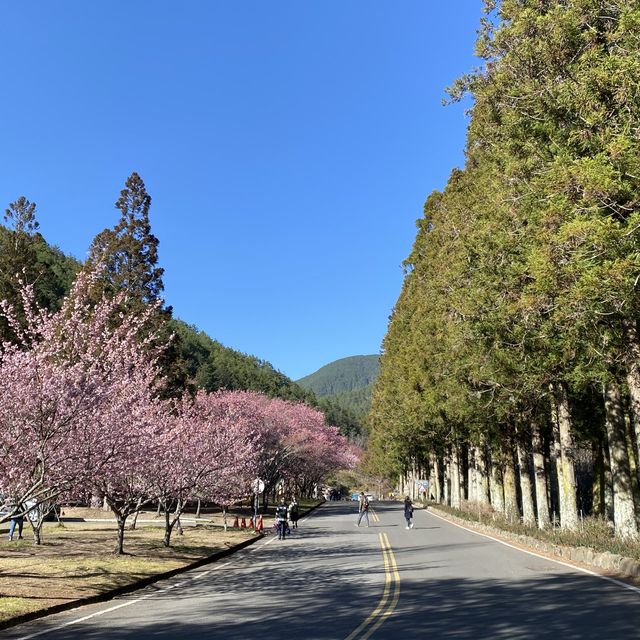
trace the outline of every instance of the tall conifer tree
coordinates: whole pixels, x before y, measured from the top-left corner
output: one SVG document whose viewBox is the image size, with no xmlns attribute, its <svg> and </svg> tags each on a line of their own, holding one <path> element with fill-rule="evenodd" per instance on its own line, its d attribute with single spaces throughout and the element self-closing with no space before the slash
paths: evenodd
<svg viewBox="0 0 640 640">
<path fill-rule="evenodd" d="M 164 270 L 157 266 L 158 258 L 158 239 L 151 231 L 149 216 L 151 199 L 141 178 L 135 171 L 129 177 L 115 205 L 122 215 L 114 229 L 106 229 L 97 235 L 92 244 L 89 254 L 89 261 L 91 265 L 101 262 L 105 265 L 105 289 L 115 291 L 125 291 L 134 299 L 146 304 L 152 304 L 158 301 L 164 288 L 162 278 Z"/>
</svg>

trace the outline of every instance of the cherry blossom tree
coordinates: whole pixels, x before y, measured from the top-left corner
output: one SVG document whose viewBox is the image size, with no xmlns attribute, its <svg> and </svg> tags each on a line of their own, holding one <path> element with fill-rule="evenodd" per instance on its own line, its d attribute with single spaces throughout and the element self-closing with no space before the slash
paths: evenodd
<svg viewBox="0 0 640 640">
<path fill-rule="evenodd" d="M 263 497 L 263 508 L 266 508 L 269 494 L 273 492 L 279 483 L 295 484 L 306 493 L 325 475 L 340 468 L 352 466 L 354 458 L 346 438 L 340 435 L 336 427 L 326 427 L 322 413 L 302 403 L 296 403 L 277 398 L 271 399 L 256 394 L 253 399 L 262 418 L 259 422 L 259 454 L 257 458 L 258 475 L 265 481 L 265 489 Z"/>
<path fill-rule="evenodd" d="M 22 309 L 18 311 L 5 302 L 0 304 L 0 312 L 10 324 L 17 339 L 14 344 L 3 343 L 0 348 L 0 372 L 5 388 L 0 398 L 0 490 L 10 496 L 14 508 L 4 518 L 26 510 L 25 504 L 36 507 L 61 495 L 87 491 L 87 487 L 100 488 L 119 520 L 126 520 L 127 508 L 123 508 L 124 485 L 137 486 L 135 469 L 140 453 L 153 443 L 154 420 L 163 409 L 153 395 L 159 377 L 156 356 L 151 347 L 153 336 L 143 331 L 154 309 L 135 316 L 121 313 L 122 297 L 118 295 L 93 302 L 90 294 L 96 279 L 96 273 L 81 273 L 59 311 L 51 312 L 36 305 L 32 286 L 21 285 Z M 117 552 L 123 552 L 120 537 Z"/>
<path fill-rule="evenodd" d="M 148 501 L 158 500 L 165 508 L 165 545 L 169 545 L 172 532 L 188 500 L 198 496 L 227 507 L 250 494 L 250 480 L 258 474 L 266 483 L 265 497 L 283 479 L 304 491 L 328 473 L 352 462 L 347 442 L 334 427 L 326 427 L 322 413 L 306 406 L 247 391 L 200 393 L 173 404 L 160 398 L 161 380 L 155 332 L 147 330 L 156 307 L 150 306 L 133 313 L 126 311 L 125 294 L 95 298 L 98 273 L 81 272 L 58 312 L 49 312 L 36 304 L 32 287 L 21 285 L 22 309 L 17 310 L 6 302 L 0 303 L 0 313 L 8 322 L 17 340 L 0 344 L 0 375 L 4 387 L 0 399 L 0 491 L 11 498 L 12 507 L 5 520 L 32 507 L 42 514 L 40 507 L 62 497 L 83 496 L 90 492 L 103 496 L 117 519 L 118 531 L 115 553 L 122 554 L 126 519 Z M 33 534 L 39 542 L 40 518 Z"/>
<path fill-rule="evenodd" d="M 198 483 L 198 494 L 223 507 L 225 511 L 231 505 L 247 497 L 251 492 L 251 480 L 255 476 L 256 468 L 255 460 L 258 444 L 257 436 L 262 415 L 256 409 L 255 396 L 261 395 L 245 392 L 220 391 L 212 394 L 199 391 L 191 408 L 191 414 L 198 421 L 203 422 L 206 446 L 205 456 L 209 459 L 209 467 Z"/>
<path fill-rule="evenodd" d="M 270 403 L 269 412 L 280 424 L 281 441 L 279 447 L 281 463 L 279 471 L 281 477 L 288 485 L 295 485 L 300 493 L 310 493 L 313 487 L 330 473 L 342 468 L 352 468 L 356 459 L 354 450 L 336 427 L 325 425 L 324 414 L 302 403 L 294 403 L 274 398 Z"/>
<path fill-rule="evenodd" d="M 44 515 L 44 505 L 49 505 L 62 493 L 71 489 L 83 467 L 83 460 L 74 446 L 72 436 L 79 422 L 91 416 L 92 408 L 87 399 L 84 375 L 78 367 L 65 368 L 58 363 L 50 361 L 43 350 L 22 351 L 14 345 L 3 345 L 0 361 L 0 377 L 3 381 L 3 392 L 0 397 L 0 472 L 2 491 L 11 497 L 12 508 L 5 519 L 32 507 L 34 513 Z M 34 541 L 39 545 L 42 518 L 29 519 L 34 524 Z"/>
<path fill-rule="evenodd" d="M 151 491 L 163 508 L 165 516 L 164 546 L 169 546 L 173 529 L 177 525 L 188 500 L 203 498 L 225 505 L 236 502 L 247 494 L 250 482 L 254 441 L 252 423 L 254 416 L 239 405 L 237 394 L 225 392 L 211 393 L 199 391 L 193 399 L 186 395 L 175 409 L 175 416 L 168 418 L 172 424 L 158 440 L 159 451 L 154 457 L 150 457 L 147 466 L 148 476 L 151 480 Z"/>
</svg>

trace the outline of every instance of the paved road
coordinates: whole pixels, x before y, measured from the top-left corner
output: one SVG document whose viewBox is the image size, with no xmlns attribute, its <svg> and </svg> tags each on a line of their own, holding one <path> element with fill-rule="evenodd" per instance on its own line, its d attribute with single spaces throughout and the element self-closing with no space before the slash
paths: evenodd
<svg viewBox="0 0 640 640">
<path fill-rule="evenodd" d="M 375 503 L 369 527 L 355 528 L 355 503 L 327 503 L 300 524 L 299 530 L 287 541 L 268 538 L 219 563 L 203 567 L 110 602 L 81 608 L 5 631 L 1 637 L 11 640 L 20 638 L 150 640 L 205 638 L 233 640 L 373 640 L 504 638 L 616 639 L 640 638 L 640 593 L 509 547 L 460 528 L 423 511 L 416 511 L 414 530 L 406 531 L 400 503 Z"/>
</svg>

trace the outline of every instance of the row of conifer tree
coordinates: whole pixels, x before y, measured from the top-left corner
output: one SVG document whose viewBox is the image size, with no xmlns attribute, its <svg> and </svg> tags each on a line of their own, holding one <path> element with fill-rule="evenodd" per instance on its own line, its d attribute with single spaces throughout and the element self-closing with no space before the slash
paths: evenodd
<svg viewBox="0 0 640 640">
<path fill-rule="evenodd" d="M 406 276 L 384 340 L 380 374 L 374 388 L 368 461 L 371 470 L 398 477 L 430 476 L 432 497 L 457 507 L 465 499 L 490 505 L 512 518 L 545 528 L 555 519 L 563 528 L 578 529 L 580 512 L 598 514 L 610 521 L 619 537 L 637 537 L 640 512 L 640 345 L 638 334 L 640 267 L 640 6 L 632 0 L 487 0 L 476 47 L 482 66 L 456 82 L 450 90 L 452 101 L 472 99 L 464 168 L 453 171 L 444 190 L 429 195 L 406 268 Z"/>
</svg>

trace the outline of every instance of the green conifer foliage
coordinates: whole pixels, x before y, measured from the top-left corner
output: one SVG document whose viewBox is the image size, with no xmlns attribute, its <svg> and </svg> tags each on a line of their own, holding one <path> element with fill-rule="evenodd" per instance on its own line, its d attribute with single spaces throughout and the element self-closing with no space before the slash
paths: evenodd
<svg viewBox="0 0 640 640">
<path fill-rule="evenodd" d="M 151 231 L 149 216 L 151 199 L 140 176 L 134 172 L 129 177 L 115 205 L 121 215 L 119 221 L 113 229 L 105 229 L 95 237 L 89 252 L 89 265 L 101 262 L 105 265 L 105 288 L 109 290 L 128 291 L 133 299 L 145 304 L 152 304 L 158 301 L 164 288 L 162 277 L 164 270 L 158 266 L 158 239 Z"/>
<path fill-rule="evenodd" d="M 639 261 L 640 127 L 640 6 L 625 0 L 571 0 L 561 3 L 542 0 L 488 1 L 476 49 L 484 66 L 459 80 L 450 91 L 454 100 L 469 92 L 473 98 L 464 169 L 453 171 L 444 192 L 429 196 L 411 255 L 403 289 L 390 322 L 372 404 L 369 458 L 388 472 L 402 475 L 415 466 L 416 451 L 425 457 L 417 463 L 434 468 L 428 458 L 437 456 L 448 499 L 453 502 L 461 484 L 465 497 L 476 500 L 483 481 L 473 474 L 490 474 L 493 506 L 513 511 L 516 493 L 526 520 L 532 521 L 533 506 L 522 491 L 536 491 L 538 526 L 548 526 L 546 508 L 561 512 L 561 526 L 577 527 L 577 504 L 590 500 L 590 490 L 576 474 L 581 450 L 610 446 L 609 457 L 615 460 L 613 484 L 614 490 L 632 492 L 623 438 L 609 426 L 609 446 L 602 419 L 604 392 L 625 391 L 634 429 L 634 452 L 638 458 L 640 431 L 640 344 L 637 334 Z M 613 515 L 619 535 L 636 535 L 629 508 Z M 550 477 L 531 479 L 531 469 Z M 617 504 L 632 504 L 629 492 Z M 546 485 L 551 487 L 551 504 L 547 503 Z M 514 478 L 521 484 L 519 493 L 514 490 Z"/>
</svg>

